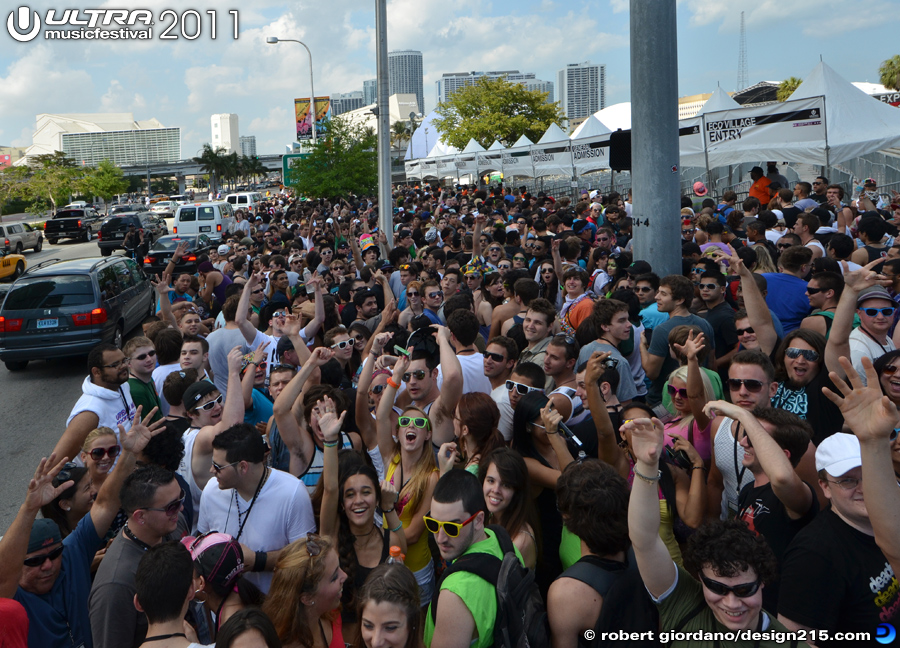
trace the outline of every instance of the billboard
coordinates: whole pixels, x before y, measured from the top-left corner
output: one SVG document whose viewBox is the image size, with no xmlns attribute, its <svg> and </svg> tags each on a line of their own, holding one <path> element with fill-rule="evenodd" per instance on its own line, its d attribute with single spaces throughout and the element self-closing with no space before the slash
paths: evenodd
<svg viewBox="0 0 900 648">
<path fill-rule="evenodd" d="M 310 113 L 310 98 L 301 98 L 295 99 L 295 118 L 297 137 L 297 141 L 307 141 L 312 139 L 312 126 L 315 121 L 317 137 L 324 135 L 325 122 L 331 117 L 330 108 L 330 97 L 325 96 L 323 97 L 316 97 L 315 103 L 316 105 L 315 116 Z"/>
</svg>

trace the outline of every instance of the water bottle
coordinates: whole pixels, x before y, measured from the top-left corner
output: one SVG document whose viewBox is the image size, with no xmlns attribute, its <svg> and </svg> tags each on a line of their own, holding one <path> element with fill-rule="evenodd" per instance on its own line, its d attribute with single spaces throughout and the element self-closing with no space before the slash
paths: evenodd
<svg viewBox="0 0 900 648">
<path fill-rule="evenodd" d="M 401 548 L 398 546 L 391 546 L 389 552 L 389 557 L 386 564 L 404 564 L 404 560 L 405 556 L 401 552 Z"/>
</svg>

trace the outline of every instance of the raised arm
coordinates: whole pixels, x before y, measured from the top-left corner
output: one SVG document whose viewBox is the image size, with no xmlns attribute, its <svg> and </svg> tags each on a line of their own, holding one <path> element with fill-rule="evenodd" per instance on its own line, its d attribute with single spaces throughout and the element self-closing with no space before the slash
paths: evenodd
<svg viewBox="0 0 900 648">
<path fill-rule="evenodd" d="M 378 447 L 385 465 L 389 463 L 395 453 L 395 444 L 393 440 L 393 420 L 391 416 L 392 409 L 399 386 L 399 380 L 407 370 L 410 363 L 409 356 L 401 354 L 393 367 L 392 377 L 388 379 L 376 412 L 376 427 Z"/>
<path fill-rule="evenodd" d="M 438 329 L 437 338 L 440 350 L 440 361 L 443 377 L 443 381 L 440 394 L 435 401 L 431 411 L 431 421 L 433 428 L 433 443 L 439 446 L 454 439 L 455 434 L 453 420 L 458 403 L 462 395 L 463 381 L 462 369 L 458 358 L 450 342 L 450 332 L 446 327 L 432 327 Z"/>
<path fill-rule="evenodd" d="M 362 258 L 360 249 L 356 235 L 352 234 L 349 238 L 349 243 L 354 262 L 357 269 L 361 269 L 365 266 Z M 367 220 L 366 218 L 361 220 Z"/>
<path fill-rule="evenodd" d="M 587 394 L 588 406 L 596 429 L 598 440 L 598 458 L 614 467 L 622 477 L 627 478 L 629 471 L 628 461 L 624 453 L 617 443 L 615 431 L 604 401 L 598 382 L 604 371 L 604 362 L 611 356 L 611 352 L 599 352 L 595 351 L 587 363 L 585 371 L 585 390 Z"/>
<path fill-rule="evenodd" d="M 561 242 L 561 239 L 553 239 L 551 246 L 551 254 L 555 273 L 557 278 L 557 281 L 561 286 L 564 273 L 562 262 L 559 250 Z"/>
<path fill-rule="evenodd" d="M 262 283 L 263 277 L 262 273 L 252 273 L 249 278 L 242 291 L 235 316 L 235 322 L 238 326 L 245 340 L 248 345 L 253 345 L 256 341 L 258 331 L 248 319 L 248 315 L 250 308 L 250 295 L 253 289 Z"/>
<path fill-rule="evenodd" d="M 862 290 L 877 285 L 889 284 L 891 280 L 886 280 L 883 276 L 876 273 L 873 268 L 884 261 L 879 258 L 865 265 L 860 270 L 850 271 L 846 261 L 841 262 L 844 273 L 845 285 L 835 312 L 832 326 L 825 350 L 825 363 L 828 370 L 835 373 L 840 377 L 845 377 L 844 369 L 839 360 L 842 356 L 851 358 L 849 339 L 859 294 Z"/>
<path fill-rule="evenodd" d="M 268 340 L 258 345 L 253 353 L 253 357 L 244 370 L 244 374 L 241 380 L 241 390 L 243 401 L 243 405 L 245 412 L 253 408 L 253 393 L 256 377 L 256 370 L 261 362 L 267 356 L 265 349 L 270 345 Z"/>
<path fill-rule="evenodd" d="M 161 319 L 170 321 L 177 329 L 178 321 L 174 314 L 168 294 L 174 290 L 170 288 L 171 282 L 171 275 L 165 273 L 161 279 L 157 274 L 156 283 L 151 280 L 151 284 L 156 291 L 159 301 L 160 308 L 158 312 L 162 315 Z"/>
<path fill-rule="evenodd" d="M 480 213 L 474 217 L 475 225 L 474 223 L 473 240 L 473 259 L 477 259 L 481 257 L 482 248 L 480 238 L 486 218 L 483 214 Z"/>
<path fill-rule="evenodd" d="M 66 481 L 53 488 L 52 481 L 68 461 L 68 457 L 63 457 L 57 463 L 55 454 L 51 452 L 50 456 L 41 460 L 29 484 L 24 501 L 11 525 L 0 539 L 0 598 L 13 598 L 17 590 L 29 542 L 32 526 L 41 507 L 49 503 L 73 485 L 73 480 Z"/>
<path fill-rule="evenodd" d="M 761 349 L 766 355 L 770 354 L 775 347 L 778 337 L 774 327 L 771 313 L 760 290 L 753 277 L 753 273 L 747 268 L 739 256 L 729 247 L 733 254 L 729 259 L 729 267 L 739 275 L 745 308 L 748 314 L 748 320 L 755 333 Z"/>
<path fill-rule="evenodd" d="M 323 292 L 323 279 L 316 270 L 312 274 L 306 285 L 312 285 L 314 289 L 314 317 L 304 328 L 302 337 L 304 340 L 304 350 L 298 349 L 295 344 L 295 350 L 301 363 L 305 362 L 309 355 L 309 351 L 306 342 L 313 339 L 318 332 L 325 320 L 325 312 Z"/>
<path fill-rule="evenodd" d="M 381 355 L 384 346 L 391 337 L 391 333 L 380 333 L 371 337 L 368 343 L 369 349 L 365 357 L 366 361 L 362 368 L 356 392 L 355 407 L 355 421 L 364 445 L 370 451 L 378 445 L 375 420 L 370 415 L 368 403 L 368 390 L 371 384 L 377 358 Z"/>
<path fill-rule="evenodd" d="M 320 534 L 336 538 L 339 530 L 339 515 L 338 508 L 340 504 L 339 481 L 339 463 L 338 459 L 340 431 L 347 413 L 346 409 L 338 418 L 333 400 L 327 396 L 319 402 L 323 413 L 319 419 L 319 427 L 322 432 L 324 452 L 322 477 L 323 483 L 323 493 L 320 511 Z"/>
<path fill-rule="evenodd" d="M 659 461 L 664 441 L 663 423 L 655 419 L 638 419 L 625 423 L 624 427 L 631 433 L 632 452 L 635 458 L 635 477 L 629 502 L 628 519 L 629 534 L 635 554 L 640 574 L 649 593 L 656 598 L 668 591 L 675 581 L 677 572 L 673 561 L 665 545 L 659 536 L 660 514 L 658 491 L 660 475 L 659 470 Z"/>
<path fill-rule="evenodd" d="M 57 456 L 72 457 L 77 456 L 81 449 L 87 436 L 90 432 L 98 427 L 99 423 L 99 418 L 96 413 L 89 411 L 83 411 L 78 414 L 72 419 L 60 438 L 55 447 L 52 454 Z"/>
<path fill-rule="evenodd" d="M 173 276 L 178 262 L 189 250 L 189 245 L 188 241 L 184 240 L 179 242 L 163 273 L 165 275 Z"/>
<path fill-rule="evenodd" d="M 558 432 L 558 425 L 562 420 L 562 416 L 549 402 L 541 411 L 541 420 L 549 442 L 556 456 L 559 468 L 549 467 L 536 460 L 529 457 L 525 459 L 531 481 L 545 488 L 555 489 L 559 478 L 565 467 L 574 461 L 565 441 Z"/>
<path fill-rule="evenodd" d="M 710 417 L 704 408 L 707 403 L 705 390 L 702 377 L 702 370 L 699 365 L 698 354 L 704 346 L 705 338 L 704 333 L 695 333 L 691 331 L 684 345 L 674 345 L 675 349 L 685 355 L 687 359 L 688 374 L 686 384 L 688 399 L 691 410 L 699 430 L 706 430 L 710 424 Z"/>
<path fill-rule="evenodd" d="M 204 482 L 201 487 L 209 480 L 208 472 L 212 459 L 212 441 L 219 434 L 230 427 L 243 421 L 245 413 L 243 395 L 241 391 L 241 381 L 240 372 L 242 357 L 239 347 L 234 347 L 228 354 L 227 358 L 228 374 L 228 384 L 227 393 L 220 421 L 214 425 L 205 426 L 199 431 L 195 440 L 192 456 L 192 468 L 195 480 Z"/>
<path fill-rule="evenodd" d="M 690 469 L 685 471 L 675 466 L 669 466 L 676 484 L 676 505 L 679 518 L 690 528 L 698 528 L 705 518 L 707 505 L 706 500 L 707 496 L 705 476 L 706 469 L 703 460 L 692 444 L 682 435 L 672 435 L 674 439 L 673 447 L 676 451 L 683 450 L 687 455 L 691 463 Z"/>
</svg>

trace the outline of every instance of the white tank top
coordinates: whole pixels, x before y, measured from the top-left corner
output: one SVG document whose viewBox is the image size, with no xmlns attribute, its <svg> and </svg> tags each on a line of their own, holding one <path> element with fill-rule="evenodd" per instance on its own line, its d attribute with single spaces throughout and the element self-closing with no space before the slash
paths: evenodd
<svg viewBox="0 0 900 648">
<path fill-rule="evenodd" d="M 735 420 L 726 417 L 722 419 L 715 433 L 713 450 L 715 457 L 715 462 L 723 478 L 724 487 L 721 508 L 721 518 L 725 519 L 736 514 L 738 507 L 738 494 L 741 488 L 748 483 L 753 482 L 754 478 L 749 469 L 745 469 L 742 464 L 744 453 L 744 449 L 731 434 L 731 427 Z"/>
<path fill-rule="evenodd" d="M 200 429 L 195 427 L 190 427 L 183 433 L 184 454 L 177 471 L 189 485 L 190 495 L 193 505 L 193 519 L 191 522 L 191 535 L 196 534 L 202 492 L 194 477 L 192 467 L 192 456 L 193 446 Z"/>
</svg>

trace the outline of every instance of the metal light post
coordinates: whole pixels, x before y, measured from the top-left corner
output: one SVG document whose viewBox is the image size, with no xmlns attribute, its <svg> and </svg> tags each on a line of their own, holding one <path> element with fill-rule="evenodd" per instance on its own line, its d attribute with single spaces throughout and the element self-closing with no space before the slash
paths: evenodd
<svg viewBox="0 0 900 648">
<path fill-rule="evenodd" d="M 271 36 L 266 38 L 266 44 L 276 44 L 280 42 L 293 42 L 301 44 L 306 50 L 309 56 L 310 79 L 311 101 L 310 109 L 312 112 L 313 121 L 312 130 L 312 143 L 315 145 L 317 141 L 316 124 L 316 116 L 317 116 L 313 74 L 312 55 L 307 45 L 301 41 L 294 39 L 288 39 Z"/>
<path fill-rule="evenodd" d="M 391 189 L 390 132 L 389 83 L 387 29 L 386 0 L 375 0 L 377 106 L 377 147 L 379 228 L 385 234 L 388 249 L 393 248 L 393 205 Z"/>
</svg>

